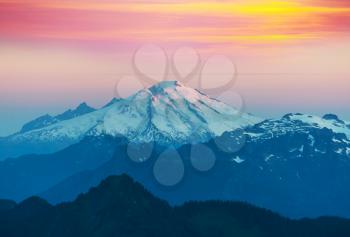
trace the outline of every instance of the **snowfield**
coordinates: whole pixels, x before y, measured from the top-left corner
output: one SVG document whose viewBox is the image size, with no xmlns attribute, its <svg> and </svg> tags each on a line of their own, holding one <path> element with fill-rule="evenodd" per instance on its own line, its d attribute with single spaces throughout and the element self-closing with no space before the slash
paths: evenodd
<svg viewBox="0 0 350 237">
<path fill-rule="evenodd" d="M 175 81 L 165 81 L 146 89 L 140 91 L 126 99 L 116 100 L 108 106 L 101 109 L 72 119 L 60 122 L 50 126 L 11 136 L 9 139 L 15 142 L 24 142 L 28 140 L 38 142 L 52 142 L 65 140 L 78 141 L 86 136 L 98 136 L 102 135 L 121 136 L 125 137 L 131 141 L 138 142 L 155 142 L 161 144 L 175 144 L 179 145 L 194 142 L 194 143 L 206 141 L 214 136 L 218 136 L 226 131 L 230 131 L 239 128 L 243 128 L 257 123 L 262 120 L 249 114 L 240 114 L 237 110 L 221 102 L 207 96 L 194 89 L 186 87 L 180 83 Z"/>
</svg>

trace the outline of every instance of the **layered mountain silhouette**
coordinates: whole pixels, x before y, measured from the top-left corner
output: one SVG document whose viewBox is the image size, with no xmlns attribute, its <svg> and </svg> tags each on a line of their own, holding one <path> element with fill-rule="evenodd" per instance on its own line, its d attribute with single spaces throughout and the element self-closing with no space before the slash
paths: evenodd
<svg viewBox="0 0 350 237">
<path fill-rule="evenodd" d="M 266 210 L 242 203 L 234 202 L 220 202 L 216 201 L 204 202 L 192 202 L 175 208 L 160 199 L 156 198 L 140 185 L 127 176 L 110 176 L 97 187 L 92 189 L 87 193 L 79 196 L 75 201 L 54 206 L 39 198 L 32 197 L 12 207 L 5 209 L 0 209 L 0 236 L 15 237 L 45 237 L 64 236 L 69 237 L 84 236 L 88 237 L 127 236 L 157 237 L 164 236 L 189 236 L 193 237 L 232 236 L 253 236 L 286 237 L 291 236 L 326 237 L 336 236 L 343 237 L 350 235 L 350 221 L 345 219 L 327 217 L 315 219 L 292 220 L 285 218 Z"/>
<path fill-rule="evenodd" d="M 204 142 L 225 132 L 252 125 L 262 120 L 249 114 L 242 114 L 235 109 L 221 102 L 211 98 L 194 89 L 186 87 L 178 81 L 165 81 L 140 91 L 126 99 L 115 99 L 102 108 L 96 111 L 87 108 L 70 111 L 51 119 L 44 117 L 32 122 L 21 132 L 5 138 L 0 139 L 0 159 L 35 153 L 41 154 L 54 152 L 81 141 L 84 137 L 91 136 L 98 137 L 108 135 L 114 137 L 122 136 L 133 142 L 154 142 L 158 144 L 178 146 L 183 144 L 200 142 Z M 77 116 L 77 110 L 85 112 Z M 49 126 L 42 127 L 45 124 Z"/>
<path fill-rule="evenodd" d="M 258 124 L 246 130 L 246 144 L 240 151 L 233 153 L 228 153 L 219 148 L 217 142 L 221 140 L 227 142 L 227 146 L 232 145 L 236 137 L 235 132 L 228 132 L 204 144 L 213 151 L 217 159 L 214 168 L 207 173 L 203 173 L 193 169 L 190 159 L 192 145 L 185 145 L 177 149 L 184 161 L 186 174 L 182 182 L 174 188 L 164 188 L 155 181 L 152 171 L 153 165 L 164 149 L 158 146 L 153 153 L 151 159 L 141 164 L 134 164 L 127 155 L 127 144 L 119 146 L 111 160 L 94 170 L 84 171 L 69 177 L 40 195 L 53 203 L 57 203 L 74 199 L 79 193 L 88 191 L 89 187 L 94 186 L 109 175 L 127 173 L 147 187 L 150 191 L 174 204 L 179 204 L 191 200 L 237 200 L 249 202 L 275 211 L 281 214 L 296 218 L 303 217 L 314 217 L 326 215 L 350 217 L 350 205 L 348 201 L 350 194 L 344 187 L 350 184 L 350 160 L 348 155 L 349 141 L 345 134 L 335 132 L 330 129 L 309 124 L 300 120 L 304 115 L 288 115 L 279 120 L 268 120 Z"/>
<path fill-rule="evenodd" d="M 350 134 L 349 123 L 332 114 L 321 117 L 302 114 L 288 114 L 279 119 L 262 120 L 249 114 L 244 114 L 238 119 L 236 110 L 193 89 L 188 88 L 177 82 L 164 82 L 141 91 L 126 99 L 115 99 L 101 109 L 38 129 L 14 135 L 0 140 L 0 148 L 4 159 L 10 152 L 25 153 L 54 153 L 37 155 L 30 154 L 0 162 L 0 198 L 22 201 L 30 196 L 37 195 L 54 204 L 73 200 L 111 175 L 126 173 L 143 185 L 155 195 L 173 204 L 180 205 L 187 201 L 210 200 L 228 200 L 245 201 L 293 218 L 322 216 L 326 215 L 350 217 L 350 192 L 345 187 L 350 186 Z M 178 185 L 170 188 L 161 186 L 156 180 L 153 172 L 154 164 L 170 145 L 180 157 L 184 165 L 184 177 Z M 198 144 L 207 147 L 215 156 L 215 166 L 206 173 L 194 169 L 191 159 L 192 149 Z M 145 144 L 150 142 L 154 145 L 149 159 L 144 162 L 133 162 L 128 153 L 128 148 L 131 143 L 141 155 Z M 49 149 L 45 144 L 54 146 Z"/>
</svg>

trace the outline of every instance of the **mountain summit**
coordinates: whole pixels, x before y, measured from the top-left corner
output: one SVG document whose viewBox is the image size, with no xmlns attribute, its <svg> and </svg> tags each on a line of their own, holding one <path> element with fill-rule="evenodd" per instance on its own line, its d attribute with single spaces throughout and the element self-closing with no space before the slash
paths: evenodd
<svg viewBox="0 0 350 237">
<path fill-rule="evenodd" d="M 56 116 L 52 116 L 47 114 L 39 117 L 23 125 L 22 129 L 21 129 L 20 133 L 24 133 L 33 130 L 38 129 L 49 126 L 58 122 L 74 118 L 91 112 L 95 111 L 95 109 L 89 106 L 84 102 L 85 103 L 81 103 L 78 107 L 74 109 L 70 109 Z"/>
<path fill-rule="evenodd" d="M 133 142 L 141 143 L 146 142 L 153 142 L 163 145 L 179 145 L 190 143 L 204 142 L 227 131 L 231 131 L 238 128 L 243 128 L 257 123 L 261 120 L 249 114 L 241 114 L 235 109 L 215 99 L 210 98 L 197 90 L 187 87 L 176 81 L 164 81 L 145 89 L 141 90 L 135 94 L 125 99 L 116 100 L 101 109 L 80 115 L 36 129 L 13 135 L 2 141 L 8 147 L 16 143 L 16 149 L 9 149 L 8 153 L 0 154 L 0 159 L 10 156 L 17 156 L 22 154 L 35 152 L 40 153 L 53 152 L 75 143 L 87 136 L 100 136 L 107 135 L 115 137 L 122 136 Z M 85 106 L 78 106 L 84 110 Z"/>
<path fill-rule="evenodd" d="M 219 101 L 212 99 L 196 90 L 191 88 L 186 87 L 177 81 L 165 81 L 138 92 L 134 95 L 124 100 L 117 101 L 105 111 L 103 119 L 88 134 L 93 135 L 107 134 L 115 136 L 120 134 L 135 142 L 153 142 L 166 145 L 182 144 L 194 142 L 202 142 L 208 140 L 214 136 L 218 136 L 225 132 L 255 124 L 259 119 L 247 114 L 242 114 L 241 118 L 236 118 L 238 111 Z"/>
</svg>

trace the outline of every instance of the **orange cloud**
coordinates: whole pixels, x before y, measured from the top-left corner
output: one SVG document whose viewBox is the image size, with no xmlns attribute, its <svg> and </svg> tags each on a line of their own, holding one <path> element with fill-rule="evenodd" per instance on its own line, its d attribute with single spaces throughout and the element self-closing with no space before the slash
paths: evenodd
<svg viewBox="0 0 350 237">
<path fill-rule="evenodd" d="M 24 37 L 41 39 L 102 40 L 141 42 L 146 40 L 161 41 L 179 41 L 207 43 L 238 42 L 243 44 L 256 43 L 269 43 L 312 40 L 318 38 L 348 34 L 350 22 L 350 6 L 343 1 L 339 0 L 327 5 L 324 0 L 302 1 L 264 1 L 260 0 L 227 2 L 193 1 L 152 2 L 116 1 L 82 1 L 28 1 L 24 2 L 13 0 L 15 1 L 0 1 L 0 37 Z"/>
</svg>

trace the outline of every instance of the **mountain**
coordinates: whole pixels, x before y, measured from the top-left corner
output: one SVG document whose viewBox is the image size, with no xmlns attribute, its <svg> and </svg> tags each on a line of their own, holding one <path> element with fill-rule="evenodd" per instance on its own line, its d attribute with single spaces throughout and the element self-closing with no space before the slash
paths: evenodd
<svg viewBox="0 0 350 237">
<path fill-rule="evenodd" d="M 34 155 L 27 155 L 17 158 L 4 160 L 0 162 L 0 198 L 5 199 L 10 199 L 20 201 L 31 196 L 42 192 L 65 179 L 77 173 L 88 170 L 93 170 L 108 161 L 113 157 L 114 152 L 117 152 L 118 142 L 126 142 L 118 139 L 98 138 L 91 138 L 82 141 L 58 152 L 52 154 Z"/>
<path fill-rule="evenodd" d="M 241 114 L 236 110 L 223 103 L 209 97 L 194 89 L 188 88 L 176 81 L 166 81 L 140 91 L 126 99 L 115 100 L 108 106 L 96 111 L 77 116 L 75 111 L 69 111 L 54 118 L 61 121 L 45 127 L 13 135 L 0 140 L 0 160 L 5 158 L 34 153 L 49 153 L 57 151 L 78 142 L 87 136 L 103 136 L 124 137 L 133 142 L 153 142 L 164 145 L 173 145 L 177 146 L 188 143 L 204 142 L 225 132 L 252 125 L 262 120 L 248 114 Z"/>
<path fill-rule="evenodd" d="M 85 103 L 81 103 L 76 109 L 72 110 L 70 109 L 65 112 L 61 114 L 54 117 L 60 121 L 68 120 L 73 118 L 78 117 L 82 115 L 90 113 L 95 111 L 96 109 L 93 108 L 89 106 L 84 102 Z"/>
<path fill-rule="evenodd" d="M 59 129 L 66 121 L 70 121 L 93 112 L 96 110 L 90 107 L 85 103 L 81 103 L 76 109 L 72 110 L 70 109 L 63 113 L 56 116 L 45 115 L 25 124 L 19 132 L 4 138 L 0 138 L 0 161 L 9 158 L 17 157 L 21 155 L 30 154 L 45 154 L 55 152 L 77 142 L 77 138 L 73 138 L 68 135 L 66 136 L 55 137 L 56 135 L 54 131 Z M 50 135 L 45 133 L 49 132 L 45 128 L 52 128 Z M 70 130 L 71 133 L 75 131 Z M 76 127 L 75 129 L 80 129 Z"/>
<path fill-rule="evenodd" d="M 59 120 L 52 116 L 48 114 L 41 116 L 23 125 L 22 130 L 21 128 L 20 133 L 25 133 L 25 132 L 33 130 L 42 128 L 53 124 L 59 122 Z"/>
<path fill-rule="evenodd" d="M 236 110 L 195 90 L 185 87 L 177 82 L 163 82 L 140 92 L 126 99 L 115 100 L 112 104 L 102 109 L 39 129 L 16 135 L 18 151 L 12 140 L 1 140 L 0 152 L 44 152 L 54 152 L 43 155 L 27 155 L 0 162 L 0 197 L 20 201 L 33 195 L 38 195 L 47 199 L 51 204 L 74 200 L 80 193 L 84 193 L 110 175 L 126 173 L 142 184 L 153 193 L 171 203 L 178 205 L 191 200 L 233 200 L 249 202 L 293 218 L 322 216 L 327 215 L 350 217 L 349 191 L 343 188 L 350 185 L 350 123 L 330 114 L 320 117 L 302 114 L 288 114 L 279 119 L 261 120 L 245 113 L 238 119 Z M 178 154 L 178 162 L 183 165 L 184 175 L 180 183 L 174 187 L 164 187 L 157 182 L 154 173 L 155 164 L 169 149 Z M 211 152 L 215 157 L 215 166 L 207 172 L 196 170 L 193 164 L 193 149 L 198 146 L 207 148 L 197 153 L 199 162 Z M 146 153 L 145 144 L 151 144 L 150 158 L 138 163 L 131 160 L 129 150 L 131 145 L 138 155 Z M 166 178 L 170 169 L 160 169 L 161 174 Z M 67 147 L 62 150 L 55 152 L 63 147 Z"/>
<path fill-rule="evenodd" d="M 255 124 L 259 119 L 247 114 L 244 114 L 235 120 L 238 111 L 225 104 L 207 96 L 194 89 L 185 87 L 181 83 L 174 81 L 166 81 L 158 84 L 147 89 L 140 91 L 126 100 L 118 101 L 112 105 L 104 115 L 103 121 L 101 121 L 87 134 L 91 136 L 98 136 L 102 134 L 107 134 L 113 136 L 123 135 L 130 141 L 139 143 L 152 142 L 163 145 L 179 145 L 206 141 L 225 132 Z"/>
<path fill-rule="evenodd" d="M 192 168 L 191 157 L 192 145 L 183 145 L 176 150 L 180 155 L 184 164 L 185 175 L 180 184 L 172 188 L 163 187 L 158 184 L 152 172 L 155 163 L 167 148 L 156 146 L 151 157 L 145 162 L 136 165 L 128 156 L 128 144 L 120 144 L 112 159 L 106 162 L 94 170 L 86 170 L 68 177 L 39 195 L 53 203 L 74 200 L 80 193 L 84 193 L 110 175 L 126 173 L 144 185 L 151 192 L 173 204 L 179 204 L 191 200 L 235 200 L 248 202 L 274 211 L 293 218 L 310 217 L 316 217 L 325 215 L 350 217 L 350 206 L 348 199 L 350 192 L 343 188 L 350 185 L 350 150 L 349 129 L 341 124 L 347 123 L 314 116 L 298 114 L 289 114 L 280 119 L 264 121 L 246 129 L 246 141 L 242 149 L 236 152 L 225 152 L 219 144 L 223 143 L 228 147 L 236 144 L 237 133 L 233 132 L 228 132 L 203 144 L 215 154 L 216 160 L 214 168 L 208 172 L 202 173 Z"/>
<path fill-rule="evenodd" d="M 115 103 L 116 103 L 121 100 L 124 100 L 121 98 L 113 98 L 112 100 L 102 107 L 104 108 L 108 107 L 114 104 Z"/>
<path fill-rule="evenodd" d="M 9 210 L 13 208 L 17 205 L 16 202 L 12 201 L 13 200 L 8 200 L 0 199 L 0 212 L 3 211 Z"/>
<path fill-rule="evenodd" d="M 313 237 L 350 236 L 350 221 L 345 219 L 326 217 L 315 219 L 291 220 L 280 216 L 264 209 L 258 208 L 244 203 L 211 201 L 207 202 L 193 202 L 177 207 L 172 207 L 164 201 L 155 197 L 140 185 L 125 175 L 109 177 L 87 193 L 79 196 L 75 201 L 55 206 L 51 206 L 44 200 L 34 197 L 28 199 L 10 209 L 0 211 L 0 236 L 15 237 L 24 236 L 28 237 L 83 236 L 89 237 L 126 236 L 154 237 L 167 236 L 188 236 L 195 237 L 230 236 L 275 237 L 304 236 Z"/>
<path fill-rule="evenodd" d="M 81 103 L 77 108 L 73 110 L 69 109 L 63 113 L 56 116 L 52 116 L 47 114 L 33 120 L 23 125 L 22 130 L 21 128 L 20 133 L 24 133 L 33 130 L 38 129 L 49 126 L 58 122 L 71 119 L 94 111 L 96 110 L 85 103 Z"/>
</svg>

